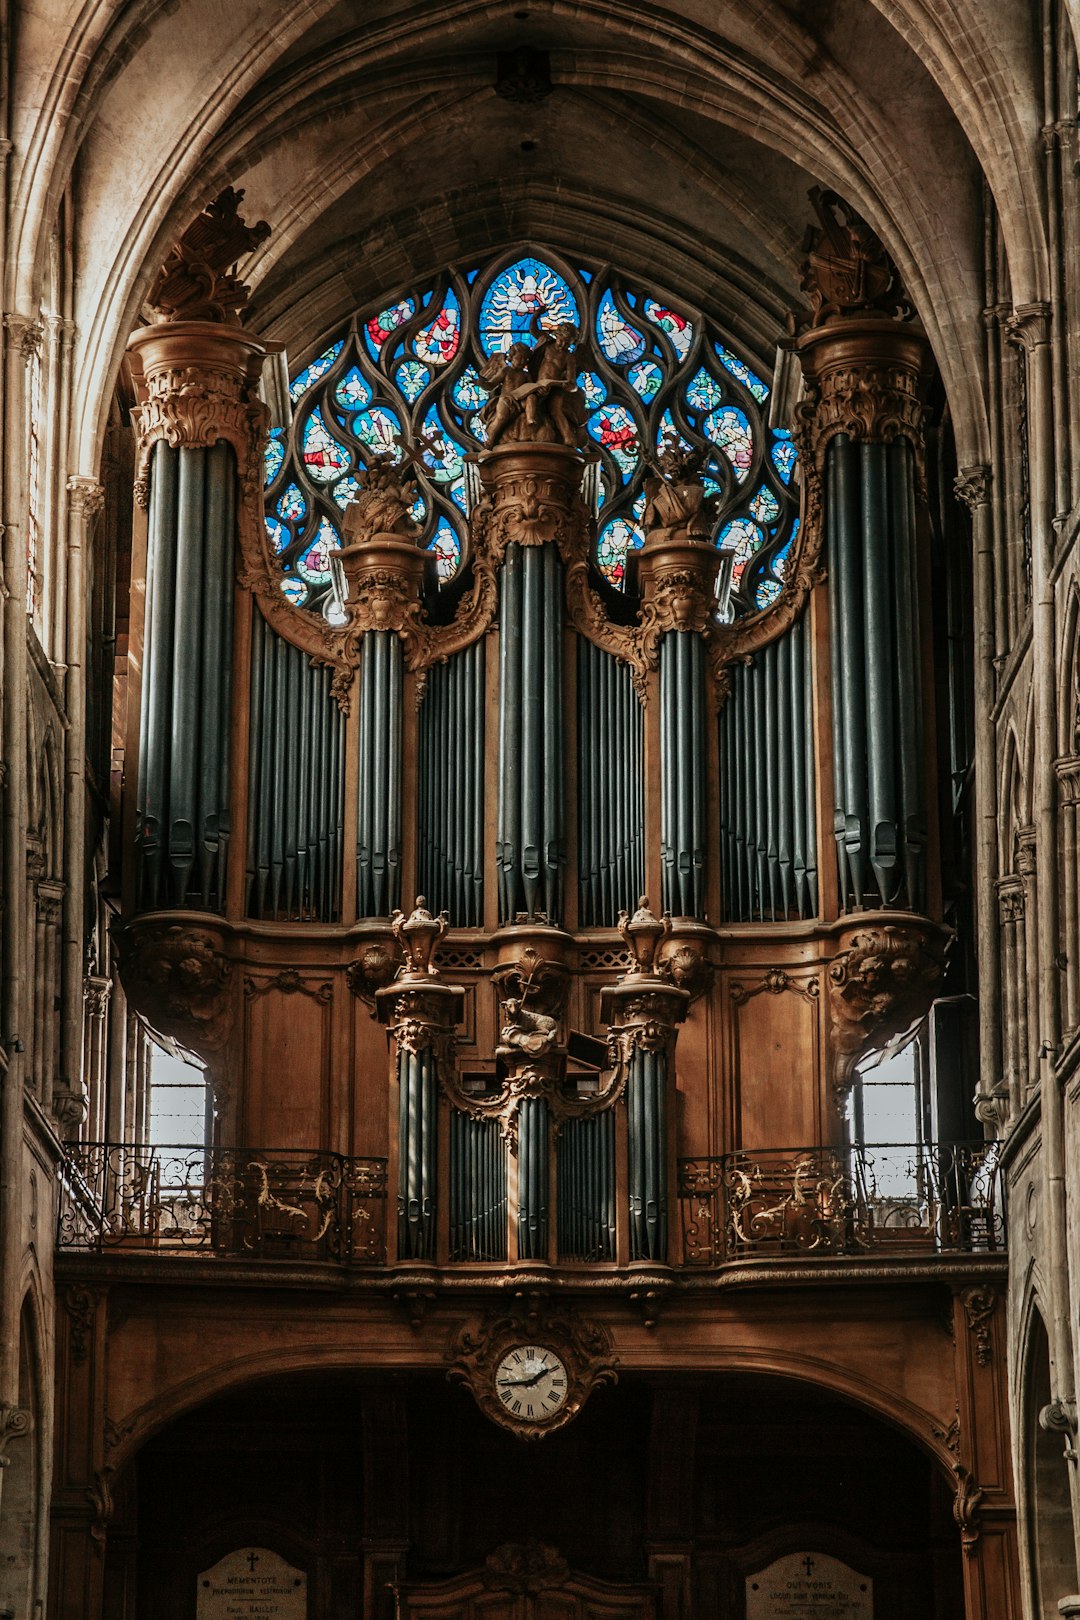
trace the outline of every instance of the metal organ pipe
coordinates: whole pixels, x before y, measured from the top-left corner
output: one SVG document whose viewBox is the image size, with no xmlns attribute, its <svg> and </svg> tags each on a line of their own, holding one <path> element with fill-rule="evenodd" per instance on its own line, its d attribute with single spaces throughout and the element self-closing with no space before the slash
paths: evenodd
<svg viewBox="0 0 1080 1620">
<path fill-rule="evenodd" d="M 304 652 L 286 642 L 256 612 L 252 622 L 248 815 L 245 907 L 248 916 L 292 920 L 335 921 L 340 914 L 340 872 L 344 798 L 343 745 L 344 720 L 331 694 L 331 671 L 313 666 Z"/>
<path fill-rule="evenodd" d="M 222 905 L 229 830 L 228 784 L 233 606 L 232 590 L 235 513 L 234 451 L 222 442 L 209 449 L 174 448 L 158 442 L 152 451 L 145 632 L 136 815 L 136 895 L 139 908 L 194 905 L 218 908 Z"/>
<path fill-rule="evenodd" d="M 581 636 L 578 641 L 578 757 L 580 916 L 582 927 L 614 926 L 619 909 L 631 911 L 644 885 L 644 791 L 642 767 L 643 717 L 628 667 Z"/>
<path fill-rule="evenodd" d="M 419 885 L 435 912 L 446 910 L 454 926 L 480 926 L 483 916 L 484 644 L 481 640 L 431 669 L 419 717 L 418 824 Z"/>
<path fill-rule="evenodd" d="M 815 917 L 818 905 L 810 641 L 805 621 L 798 622 L 783 638 L 760 651 L 750 664 L 732 669 L 731 691 L 719 715 L 720 787 L 719 845 L 722 868 L 724 914 L 727 921 L 778 920 Z"/>
<path fill-rule="evenodd" d="M 829 446 L 826 490 L 836 803 L 835 826 L 841 895 L 844 907 L 871 904 L 920 908 L 924 905 L 926 813 L 922 760 L 920 642 L 916 582 L 914 460 L 909 442 L 852 444 L 846 435 L 838 435 Z"/>
<path fill-rule="evenodd" d="M 704 878 L 705 771 L 703 718 L 704 644 L 700 636 L 689 632 L 673 631 L 663 636 L 660 651 L 661 761 L 661 852 L 664 908 L 678 916 L 700 917 L 704 909 Z"/>
<path fill-rule="evenodd" d="M 555 923 L 561 916 L 561 874 L 564 861 L 563 803 L 562 644 L 562 566 L 553 546 L 523 547 L 515 542 L 507 545 L 500 587 L 499 794 L 497 821 L 497 854 L 500 921 L 512 921 L 520 912 L 532 917 L 540 911 Z"/>
<path fill-rule="evenodd" d="M 401 801 L 402 649 L 399 637 L 391 631 L 369 631 L 364 634 L 360 668 L 361 692 L 359 752 L 360 761 L 357 848 L 357 904 L 360 917 L 384 917 L 400 903 Z"/>
</svg>

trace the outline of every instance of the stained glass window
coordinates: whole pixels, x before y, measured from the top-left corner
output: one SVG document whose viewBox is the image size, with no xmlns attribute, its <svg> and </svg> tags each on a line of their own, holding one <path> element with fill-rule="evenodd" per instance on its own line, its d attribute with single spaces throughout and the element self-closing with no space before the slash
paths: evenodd
<svg viewBox="0 0 1080 1620">
<path fill-rule="evenodd" d="M 598 264 L 580 265 L 533 251 L 480 266 L 468 263 L 357 314 L 347 333 L 321 343 L 292 380 L 293 425 L 272 435 L 265 450 L 266 518 L 271 545 L 283 568 L 282 589 L 295 604 L 324 610 L 330 598 L 329 552 L 341 542 L 342 515 L 374 455 L 413 456 L 419 494 L 413 513 L 443 583 L 456 575 L 467 552 L 468 488 L 466 458 L 484 448 L 484 427 L 479 414 L 488 398 L 479 376 L 489 356 L 535 340 L 535 326 L 567 322 L 578 328 L 579 385 L 591 448 L 599 457 L 595 562 L 611 587 L 626 589 L 628 554 L 643 542 L 644 487 L 651 463 L 669 438 L 704 454 L 706 489 L 716 498 L 716 543 L 733 552 L 731 611 L 737 616 L 765 607 L 779 594 L 797 522 L 796 451 L 788 433 L 767 428 L 761 417 L 771 389 L 725 334 L 697 310 Z"/>
</svg>

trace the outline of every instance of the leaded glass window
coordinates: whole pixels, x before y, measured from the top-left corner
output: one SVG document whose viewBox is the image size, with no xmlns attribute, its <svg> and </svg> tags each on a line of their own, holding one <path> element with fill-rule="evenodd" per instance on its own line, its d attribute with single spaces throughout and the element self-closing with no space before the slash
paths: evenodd
<svg viewBox="0 0 1080 1620">
<path fill-rule="evenodd" d="M 712 322 L 687 304 L 675 304 L 606 266 L 565 263 L 555 256 L 527 254 L 486 265 L 457 267 L 360 315 L 294 376 L 290 387 L 295 417 L 289 431 L 276 430 L 266 449 L 266 523 L 283 571 L 282 590 L 296 605 L 322 609 L 330 599 L 329 551 L 341 543 L 341 517 L 371 456 L 385 452 L 400 461 L 408 446 L 417 461 L 419 495 L 413 512 L 427 547 L 436 552 L 440 581 L 451 581 L 467 556 L 468 457 L 484 448 L 484 362 L 514 342 L 532 343 L 532 318 L 578 326 L 578 383 L 585 397 L 588 434 L 599 458 L 596 564 L 613 587 L 624 588 L 627 555 L 641 544 L 648 458 L 672 438 L 705 454 L 706 487 L 717 499 L 716 542 L 733 553 L 731 611 L 737 616 L 765 607 L 778 596 L 798 523 L 794 448 L 789 433 L 768 428 L 762 414 L 771 389 Z"/>
</svg>

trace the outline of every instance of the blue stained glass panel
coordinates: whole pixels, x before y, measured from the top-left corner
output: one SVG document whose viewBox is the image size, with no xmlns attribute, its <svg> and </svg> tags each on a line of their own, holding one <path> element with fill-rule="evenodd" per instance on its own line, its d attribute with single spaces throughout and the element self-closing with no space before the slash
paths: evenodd
<svg viewBox="0 0 1080 1620">
<path fill-rule="evenodd" d="M 597 544 L 597 562 L 601 571 L 615 587 L 622 588 L 625 572 L 625 561 L 628 550 L 641 547 L 644 537 L 640 526 L 624 517 L 615 517 L 601 528 Z"/>
<path fill-rule="evenodd" d="M 779 597 L 781 590 L 781 584 L 776 580 L 767 578 L 760 582 L 755 593 L 756 606 L 760 609 L 767 607 Z"/>
<path fill-rule="evenodd" d="M 287 521 L 291 521 L 298 524 L 302 522 L 306 516 L 307 510 L 307 503 L 297 484 L 290 483 L 280 497 L 277 503 L 276 509 L 278 516 Z"/>
<path fill-rule="evenodd" d="M 302 446 L 302 459 L 309 476 L 320 483 L 332 482 L 348 469 L 350 459 L 347 449 L 332 436 L 327 428 L 320 408 L 316 407 L 305 425 Z"/>
<path fill-rule="evenodd" d="M 279 435 L 281 430 L 277 430 L 275 434 L 268 439 L 264 454 L 265 465 L 264 486 L 269 486 L 277 476 L 281 469 L 285 458 L 284 446 Z"/>
<path fill-rule="evenodd" d="M 659 391 L 663 381 L 663 373 L 660 367 L 653 361 L 646 359 L 631 366 L 627 374 L 630 384 L 646 402 L 651 401 Z"/>
<path fill-rule="evenodd" d="M 265 521 L 272 548 L 275 553 L 280 553 L 290 541 L 291 536 L 287 528 L 273 517 L 267 516 Z"/>
<path fill-rule="evenodd" d="M 723 402 L 723 391 L 719 383 L 705 368 L 701 366 L 687 387 L 685 396 L 688 403 L 696 409 L 707 412 L 714 410 Z"/>
<path fill-rule="evenodd" d="M 693 449 L 688 440 L 677 430 L 670 408 L 664 412 L 658 427 L 656 441 L 658 450 L 663 451 L 672 440 L 676 441 L 680 448 L 689 451 Z"/>
<path fill-rule="evenodd" d="M 727 406 L 713 412 L 705 419 L 703 430 L 707 437 L 723 451 L 733 466 L 737 480 L 741 483 L 748 477 L 753 460 L 753 440 L 749 421 L 743 412 L 734 406 Z"/>
<path fill-rule="evenodd" d="M 461 551 L 460 539 L 452 524 L 444 517 L 440 517 L 433 537 L 428 548 L 436 554 L 438 575 L 441 580 L 449 579 L 456 571 L 460 563 Z"/>
<path fill-rule="evenodd" d="M 353 429 L 357 436 L 373 453 L 388 455 L 396 462 L 402 460 L 403 452 L 396 440 L 403 433 L 401 421 L 396 412 L 385 406 L 377 405 L 354 418 Z"/>
<path fill-rule="evenodd" d="M 297 561 L 296 568 L 302 578 L 311 584 L 323 584 L 330 579 L 329 552 L 340 548 L 340 537 L 328 520 L 324 517 L 320 523 L 316 538 Z"/>
<path fill-rule="evenodd" d="M 480 343 L 485 355 L 503 352 L 514 342 L 521 341 L 531 345 L 530 321 L 535 314 L 543 313 L 545 328 L 563 321 L 580 326 L 578 306 L 567 282 L 553 267 L 532 256 L 525 256 L 508 266 L 496 276 L 482 299 L 478 321 Z"/>
<path fill-rule="evenodd" d="M 410 404 L 414 403 L 430 380 L 431 373 L 428 367 L 415 360 L 408 360 L 398 365 L 395 376 L 398 386 Z"/>
<path fill-rule="evenodd" d="M 461 476 L 463 468 L 463 447 L 446 431 L 433 406 L 425 415 L 422 427 L 422 436 L 425 441 L 422 454 L 425 465 L 430 469 L 435 480 L 441 483 L 450 483 Z"/>
<path fill-rule="evenodd" d="M 353 365 L 338 384 L 334 393 L 335 402 L 347 409 L 359 409 L 369 404 L 373 396 L 373 391 L 357 367 Z"/>
<path fill-rule="evenodd" d="M 732 582 L 737 588 L 747 563 L 764 543 L 764 532 L 748 518 L 742 517 L 728 523 L 718 538 L 718 546 L 733 550 L 734 556 Z"/>
<path fill-rule="evenodd" d="M 694 326 L 685 316 L 649 298 L 644 298 L 643 309 L 646 317 L 666 333 L 680 360 L 685 359 L 694 339 Z"/>
<path fill-rule="evenodd" d="M 762 485 L 755 494 L 750 504 L 750 512 L 756 520 L 767 525 L 775 521 L 780 511 L 780 504 L 773 492 L 767 486 Z"/>
<path fill-rule="evenodd" d="M 452 400 L 464 411 L 476 411 L 484 404 L 488 396 L 486 391 L 481 385 L 475 368 L 469 364 L 454 383 L 451 392 Z"/>
<path fill-rule="evenodd" d="M 293 576 L 284 576 L 280 582 L 280 589 L 290 603 L 296 606 L 302 606 L 308 597 L 308 591 L 303 582 Z"/>
<path fill-rule="evenodd" d="M 587 408 L 591 409 L 604 403 L 607 397 L 607 390 L 602 380 L 595 372 L 587 371 L 579 374 L 577 378 L 577 384 L 584 396 Z"/>
<path fill-rule="evenodd" d="M 771 434 L 771 445 L 770 454 L 774 467 L 785 485 L 790 485 L 797 458 L 797 453 L 788 430 L 773 430 Z"/>
<path fill-rule="evenodd" d="M 637 468 L 639 451 L 636 422 L 626 407 L 616 402 L 602 407 L 590 417 L 587 425 L 590 435 L 611 453 L 619 468 L 624 484 Z"/>
<path fill-rule="evenodd" d="M 371 357 L 377 361 L 385 344 L 394 331 L 406 323 L 416 313 L 416 304 L 412 297 L 407 297 L 391 305 L 367 321 L 364 328 L 364 340 Z"/>
<path fill-rule="evenodd" d="M 628 364 L 640 359 L 645 352 L 646 342 L 643 334 L 630 324 L 617 309 L 610 290 L 605 290 L 596 315 L 596 334 L 603 354 L 612 364 Z"/>
<path fill-rule="evenodd" d="M 459 302 L 453 290 L 449 289 L 442 305 L 432 321 L 418 332 L 413 341 L 414 350 L 420 360 L 434 366 L 447 365 L 457 354 L 461 337 L 461 315 Z"/>
<path fill-rule="evenodd" d="M 360 486 L 357 478 L 350 475 L 332 486 L 330 493 L 336 504 L 342 509 L 355 499 Z"/>
<path fill-rule="evenodd" d="M 746 386 L 756 400 L 764 403 L 770 392 L 769 386 L 750 369 L 748 365 L 719 342 L 715 342 L 713 346 L 718 358 L 728 371 Z"/>
<path fill-rule="evenodd" d="M 336 343 L 300 372 L 290 385 L 290 399 L 294 405 L 312 385 L 329 370 L 342 351 L 344 344 L 343 340 Z"/>
</svg>

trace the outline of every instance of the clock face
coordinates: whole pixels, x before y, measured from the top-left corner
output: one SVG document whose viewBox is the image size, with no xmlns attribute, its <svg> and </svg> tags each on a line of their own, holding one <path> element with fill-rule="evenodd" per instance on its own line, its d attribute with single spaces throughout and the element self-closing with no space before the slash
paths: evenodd
<svg viewBox="0 0 1080 1620">
<path fill-rule="evenodd" d="M 558 1355 L 550 1348 L 534 1345 L 513 1346 L 499 1361 L 495 1374 L 495 1388 L 499 1400 L 509 1417 L 524 1423 L 541 1423 L 554 1417 L 563 1407 L 568 1395 L 567 1369 Z"/>
</svg>

